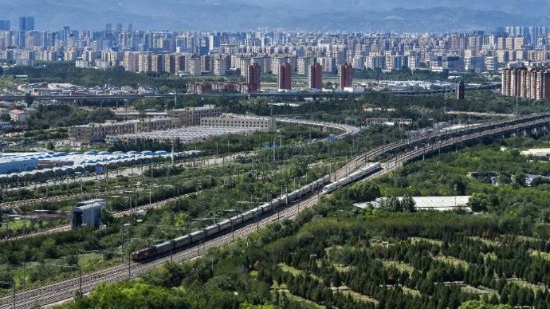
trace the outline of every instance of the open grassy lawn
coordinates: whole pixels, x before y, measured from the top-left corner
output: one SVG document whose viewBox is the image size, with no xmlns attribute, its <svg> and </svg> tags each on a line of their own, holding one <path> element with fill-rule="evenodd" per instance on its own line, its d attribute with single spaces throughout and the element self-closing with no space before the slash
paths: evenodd
<svg viewBox="0 0 550 309">
<path fill-rule="evenodd" d="M 406 263 L 395 261 L 384 260 L 383 263 L 386 268 L 392 267 L 392 266 L 396 268 L 402 272 L 406 272 L 410 274 L 408 275 L 412 274 L 415 268 L 412 266 Z"/>
<path fill-rule="evenodd" d="M 522 287 L 530 288 L 531 289 L 535 292 L 540 291 L 544 291 L 548 292 L 549 290 L 547 286 L 541 285 L 537 285 L 515 278 L 509 278 L 511 279 L 506 279 L 510 282 L 512 282 Z"/>
<path fill-rule="evenodd" d="M 469 265 L 468 262 L 465 261 L 454 257 L 438 255 L 439 256 L 435 256 L 434 259 L 438 260 L 451 265 L 456 266 L 461 266 L 465 269 L 467 269 Z"/>
<path fill-rule="evenodd" d="M 288 265 L 284 263 L 279 263 L 278 265 L 281 269 L 283 271 L 292 274 L 293 276 L 297 276 L 305 274 L 304 273 L 304 272 L 294 267 Z"/>
<path fill-rule="evenodd" d="M 317 303 L 311 301 L 301 297 L 293 294 L 289 291 L 285 289 L 277 289 L 273 292 L 281 294 L 285 294 L 288 298 L 292 299 L 301 303 L 312 305 L 319 309 L 326 309 L 326 306 L 317 304 Z"/>
<path fill-rule="evenodd" d="M 424 241 L 435 245 L 440 246 L 442 245 L 442 241 L 433 239 L 426 238 L 420 237 L 410 237 L 409 240 L 410 240 L 412 244 L 416 244 L 422 241 Z"/>
<path fill-rule="evenodd" d="M 379 301 L 373 298 L 363 294 L 359 293 L 356 292 L 350 289 L 346 286 L 341 286 L 337 288 L 332 289 L 334 293 L 340 293 L 344 295 L 348 295 L 352 297 L 355 300 L 367 303 L 370 303 L 379 304 Z"/>
<path fill-rule="evenodd" d="M 536 250 L 533 250 L 531 253 L 531 255 L 540 257 L 541 258 L 545 260 L 550 261 L 550 253 L 540 251 Z"/>
<path fill-rule="evenodd" d="M 468 285 L 466 285 L 461 288 L 461 289 L 466 292 L 481 295 L 487 295 L 490 297 L 494 295 L 498 296 L 499 298 L 498 291 L 484 287 L 476 287 L 478 288 Z"/>
</svg>

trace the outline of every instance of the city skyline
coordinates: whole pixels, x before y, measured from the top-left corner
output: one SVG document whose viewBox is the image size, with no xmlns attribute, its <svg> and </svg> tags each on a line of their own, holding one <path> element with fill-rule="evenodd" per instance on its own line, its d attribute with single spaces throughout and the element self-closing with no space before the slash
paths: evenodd
<svg viewBox="0 0 550 309">
<path fill-rule="evenodd" d="M 309 89 L 323 89 L 322 76 L 338 76 L 337 86 L 342 90 L 354 91 L 351 76 L 351 69 L 369 69 L 382 71 L 403 70 L 429 70 L 435 73 L 496 73 L 513 62 L 548 63 L 550 59 L 550 32 L 548 27 L 532 27 L 501 26 L 490 32 L 476 31 L 446 34 L 409 34 L 357 32 L 337 33 L 275 31 L 221 32 L 163 31 L 137 31 L 130 25 L 107 23 L 102 31 L 75 30 L 67 26 L 59 31 L 34 31 L 34 17 L 22 16 L 18 30 L 0 31 L 0 60 L 7 66 L 32 66 L 39 62 L 74 61 L 76 67 L 83 68 L 109 69 L 121 67 L 130 72 L 168 73 L 180 76 L 222 76 L 247 78 L 246 84 L 230 86 L 234 91 L 255 93 L 262 90 L 259 80 L 261 76 L 279 75 L 279 89 L 286 91 L 292 90 L 292 74 L 307 78 Z M 216 90 L 198 85 L 187 90 L 201 92 Z M 213 87 L 225 89 L 227 85 Z M 282 64 L 289 64 L 281 71 Z"/>
</svg>

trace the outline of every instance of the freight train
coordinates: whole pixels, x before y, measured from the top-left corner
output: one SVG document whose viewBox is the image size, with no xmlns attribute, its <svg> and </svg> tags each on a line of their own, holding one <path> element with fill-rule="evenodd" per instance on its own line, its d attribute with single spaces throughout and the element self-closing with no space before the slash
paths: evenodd
<svg viewBox="0 0 550 309">
<path fill-rule="evenodd" d="M 204 240 L 215 234 L 227 232 L 231 231 L 234 227 L 260 217 L 264 214 L 282 207 L 293 201 L 301 199 L 304 196 L 321 188 L 330 182 L 330 176 L 327 175 L 296 190 L 278 197 L 269 202 L 215 224 L 209 226 L 205 228 L 158 244 L 152 247 L 136 251 L 132 253 L 132 259 L 137 262 L 143 261 L 159 255 L 164 255 Z"/>
</svg>

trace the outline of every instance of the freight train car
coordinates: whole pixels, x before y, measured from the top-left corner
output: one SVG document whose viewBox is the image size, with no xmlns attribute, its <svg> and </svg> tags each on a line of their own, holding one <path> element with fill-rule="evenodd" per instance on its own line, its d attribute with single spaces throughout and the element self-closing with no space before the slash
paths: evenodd
<svg viewBox="0 0 550 309">
<path fill-rule="evenodd" d="M 162 242 L 152 247 L 133 252 L 131 256 L 134 261 L 138 262 L 150 259 L 158 255 L 162 255 L 205 240 L 210 237 L 219 233 L 225 233 L 231 231 L 234 227 L 247 222 L 252 221 L 256 218 L 285 206 L 289 203 L 321 188 L 330 181 L 330 177 L 327 175 L 296 190 L 278 197 L 269 202 L 232 217 L 216 224 L 211 225 L 203 229 L 178 237 L 174 239 Z"/>
</svg>

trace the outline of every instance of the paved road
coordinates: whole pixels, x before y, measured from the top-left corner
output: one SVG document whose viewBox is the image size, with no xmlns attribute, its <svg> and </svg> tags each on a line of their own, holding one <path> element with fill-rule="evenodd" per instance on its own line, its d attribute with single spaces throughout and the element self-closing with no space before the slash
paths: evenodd
<svg viewBox="0 0 550 309">
<path fill-rule="evenodd" d="M 360 134 L 361 128 L 345 124 L 341 124 L 326 122 L 316 121 L 304 120 L 300 119 L 288 118 L 277 117 L 274 119 L 278 122 L 299 124 L 312 126 L 323 127 L 327 127 L 343 131 L 343 132 L 335 136 L 336 139 L 341 139 L 348 136 Z"/>
</svg>

